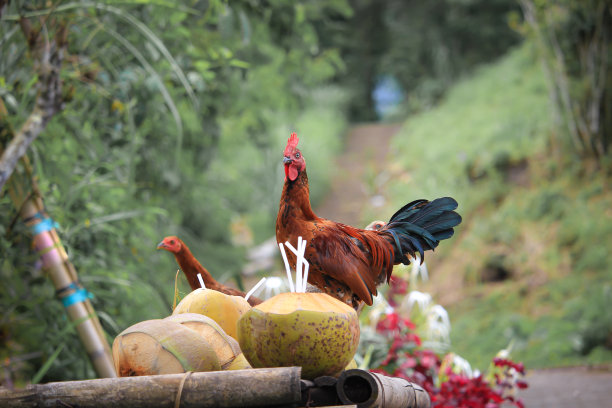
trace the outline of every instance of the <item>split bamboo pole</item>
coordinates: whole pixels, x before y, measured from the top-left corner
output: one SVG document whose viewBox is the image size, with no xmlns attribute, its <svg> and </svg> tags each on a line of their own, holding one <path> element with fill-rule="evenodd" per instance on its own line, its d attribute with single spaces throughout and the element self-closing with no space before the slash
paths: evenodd
<svg viewBox="0 0 612 408">
<path fill-rule="evenodd" d="M 0 388 L 0 406 L 8 408 L 43 407 L 78 407 L 82 408 L 97 407 L 130 408 L 211 407 L 296 407 L 301 400 L 300 367 L 285 367 L 227 371 L 201 372 L 148 376 L 113 378 L 78 381 L 59 382 L 28 386 L 24 389 L 12 391 L 7 389 Z"/>
</svg>

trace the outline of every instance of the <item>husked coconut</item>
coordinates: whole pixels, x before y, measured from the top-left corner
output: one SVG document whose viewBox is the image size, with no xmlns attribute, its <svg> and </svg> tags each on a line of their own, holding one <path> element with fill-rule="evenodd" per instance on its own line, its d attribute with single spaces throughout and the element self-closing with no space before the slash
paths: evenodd
<svg viewBox="0 0 612 408">
<path fill-rule="evenodd" d="M 112 348 L 115 370 L 120 377 L 131 376 L 182 373 L 188 371 L 216 371 L 221 369 L 221 365 L 213 347 L 198 333 L 177 322 L 166 320 L 157 319 L 140 322 L 126 329 L 115 338 Z"/>
<path fill-rule="evenodd" d="M 196 313 L 183 313 L 170 316 L 164 319 L 177 322 L 194 331 L 210 344 L 217 356 L 222 369 L 240 369 L 251 368 L 241 352 L 238 342 L 233 338 L 224 332 L 220 325 L 215 322 L 212 318 Z"/>
</svg>

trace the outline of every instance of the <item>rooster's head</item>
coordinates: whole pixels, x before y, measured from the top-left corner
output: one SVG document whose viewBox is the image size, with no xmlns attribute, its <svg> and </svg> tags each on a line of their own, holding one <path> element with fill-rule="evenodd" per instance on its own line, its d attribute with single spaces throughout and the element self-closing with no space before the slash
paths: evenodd
<svg viewBox="0 0 612 408">
<path fill-rule="evenodd" d="M 295 181 L 300 173 L 304 170 L 306 166 L 304 158 L 300 151 L 297 147 L 299 140 L 296 133 L 291 133 L 284 151 L 284 156 L 283 161 L 285 168 L 285 180 Z"/>
<path fill-rule="evenodd" d="M 176 254 L 177 253 L 182 249 L 182 243 L 180 239 L 179 239 L 175 236 L 167 236 L 158 244 L 157 249 L 163 249 Z"/>
</svg>

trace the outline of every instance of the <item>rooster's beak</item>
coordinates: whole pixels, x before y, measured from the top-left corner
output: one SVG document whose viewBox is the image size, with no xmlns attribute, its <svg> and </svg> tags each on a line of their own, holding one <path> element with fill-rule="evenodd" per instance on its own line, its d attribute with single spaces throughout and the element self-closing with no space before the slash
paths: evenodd
<svg viewBox="0 0 612 408">
<path fill-rule="evenodd" d="M 162 249 L 167 247 L 165 243 L 163 241 L 161 242 L 157 245 L 157 249 Z"/>
<path fill-rule="evenodd" d="M 283 159 L 283 164 L 288 164 L 292 163 L 292 159 L 289 157 L 285 156 Z"/>
</svg>

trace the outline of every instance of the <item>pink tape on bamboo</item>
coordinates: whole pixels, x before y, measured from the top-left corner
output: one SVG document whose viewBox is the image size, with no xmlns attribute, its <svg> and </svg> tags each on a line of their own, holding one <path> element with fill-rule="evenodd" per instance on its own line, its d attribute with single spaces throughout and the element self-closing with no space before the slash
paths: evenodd
<svg viewBox="0 0 612 408">
<path fill-rule="evenodd" d="M 51 235 L 49 231 L 45 231 L 38 234 L 33 237 L 34 245 L 37 251 L 42 254 L 41 259 L 45 268 L 50 266 L 56 264 L 63 262 L 62 258 Z"/>
</svg>

